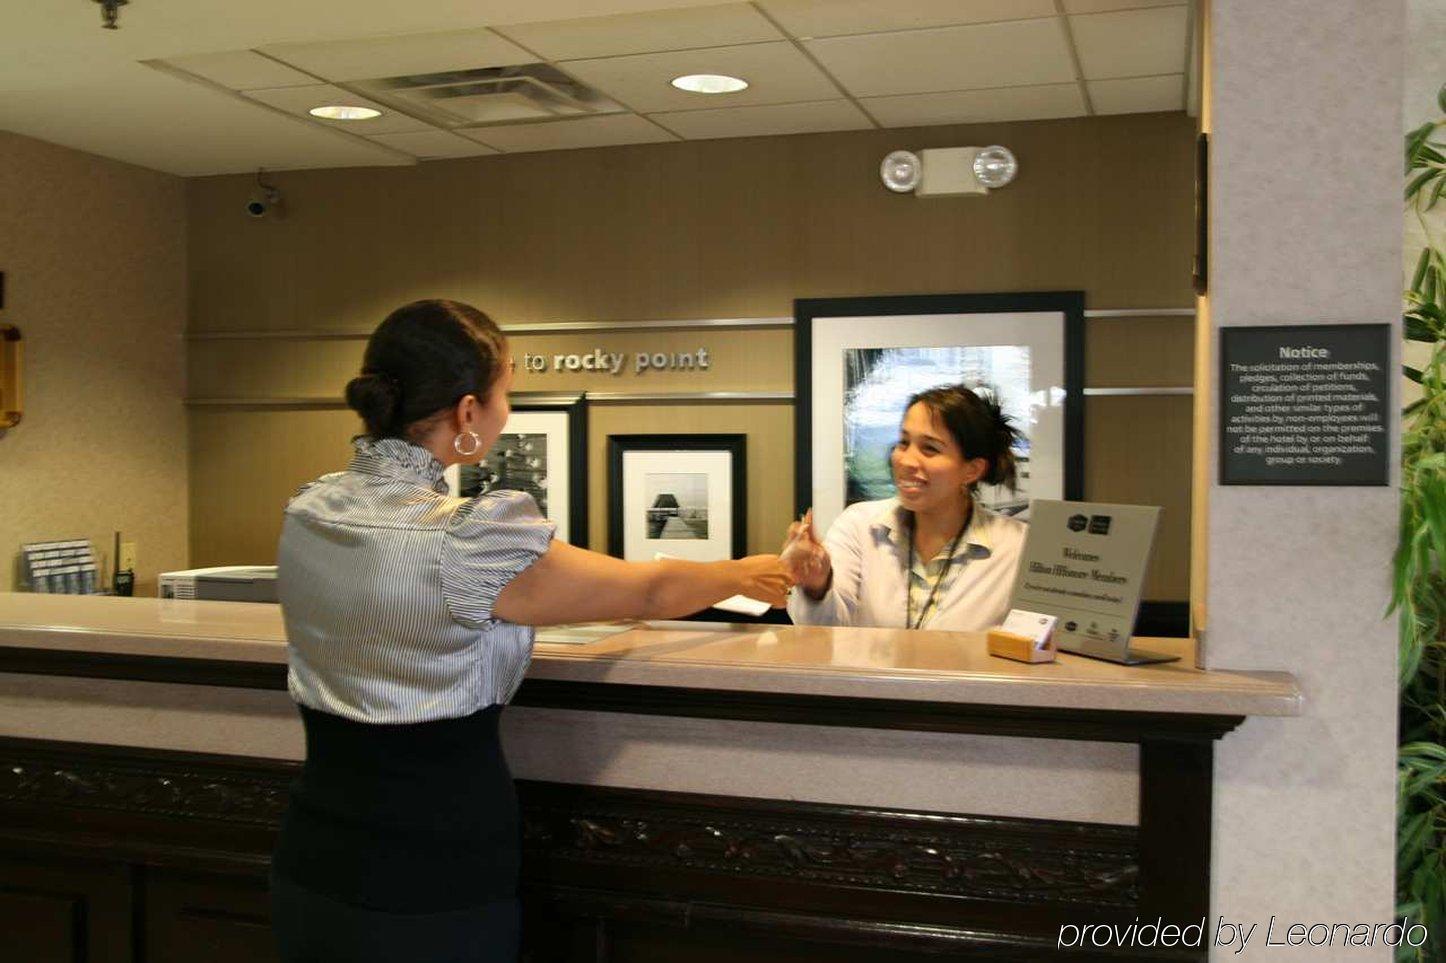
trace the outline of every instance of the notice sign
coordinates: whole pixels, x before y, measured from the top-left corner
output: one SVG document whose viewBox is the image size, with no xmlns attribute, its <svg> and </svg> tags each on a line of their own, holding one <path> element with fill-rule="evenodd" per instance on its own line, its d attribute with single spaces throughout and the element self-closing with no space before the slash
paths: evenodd
<svg viewBox="0 0 1446 963">
<path fill-rule="evenodd" d="M 1388 485 L 1389 476 L 1389 324 L 1352 324 L 1230 327 L 1221 328 L 1220 484 L 1226 485 Z"/>
</svg>

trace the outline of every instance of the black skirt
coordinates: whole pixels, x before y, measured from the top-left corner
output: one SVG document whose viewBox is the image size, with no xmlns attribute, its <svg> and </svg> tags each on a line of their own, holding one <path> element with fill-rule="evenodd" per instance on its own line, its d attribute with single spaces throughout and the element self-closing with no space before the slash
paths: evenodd
<svg viewBox="0 0 1446 963">
<path fill-rule="evenodd" d="M 274 875 L 272 881 L 272 920 L 280 963 L 397 963 L 401 961 L 424 961 L 428 963 L 516 963 L 519 951 L 520 917 L 517 899 L 497 901 L 479 907 L 435 913 L 393 913 L 356 907 L 306 889 Z"/>
<path fill-rule="evenodd" d="M 395 913 L 434 913 L 475 908 L 516 897 L 520 856 L 520 833 L 515 790 L 498 738 L 499 705 L 464 718 L 400 725 L 368 725 L 300 706 L 307 742 L 306 762 L 291 794 L 273 863 L 273 874 L 303 888 L 353 906 Z"/>
</svg>

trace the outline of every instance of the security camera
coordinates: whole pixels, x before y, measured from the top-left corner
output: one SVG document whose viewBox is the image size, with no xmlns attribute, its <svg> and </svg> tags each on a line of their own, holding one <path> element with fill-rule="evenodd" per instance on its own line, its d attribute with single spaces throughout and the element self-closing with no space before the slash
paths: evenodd
<svg viewBox="0 0 1446 963">
<path fill-rule="evenodd" d="M 262 218 L 269 215 L 276 219 L 284 215 L 283 199 L 280 190 L 264 180 L 264 171 L 258 171 L 256 179 L 256 188 L 246 202 L 245 209 L 247 215 L 253 218 Z"/>
<path fill-rule="evenodd" d="M 280 217 L 282 213 L 282 199 L 279 190 L 272 188 L 263 188 L 252 194 L 246 203 L 245 210 L 250 217 L 257 218 L 265 217 L 269 214 L 275 217 Z"/>
</svg>

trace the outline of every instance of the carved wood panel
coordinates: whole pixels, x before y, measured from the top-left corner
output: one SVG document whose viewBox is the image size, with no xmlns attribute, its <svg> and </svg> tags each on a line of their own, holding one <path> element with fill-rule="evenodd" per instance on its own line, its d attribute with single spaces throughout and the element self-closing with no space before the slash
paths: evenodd
<svg viewBox="0 0 1446 963">
<path fill-rule="evenodd" d="M 1133 827 L 926 813 L 771 800 L 524 782 L 518 784 L 524 835 L 523 886 L 538 944 L 603 945 L 614 936 L 642 947 L 672 936 L 686 944 L 727 946 L 733 938 L 777 946 L 782 960 L 801 946 L 822 945 L 899 953 L 967 951 L 1002 960 L 1037 958 L 1052 951 L 1051 933 L 1061 920 L 1128 919 L 1139 909 L 1138 831 Z M 154 946 L 213 943 L 210 959 L 266 959 L 264 873 L 296 765 L 277 761 L 0 739 L 0 853 L 83 853 L 110 860 L 114 871 L 134 874 L 154 889 L 152 905 L 138 911 Z M 71 910 L 59 902 L 32 918 L 62 919 Z M 54 944 L 59 930 L 53 923 L 40 942 Z M 12 875 L 0 872 L 0 887 L 14 886 Z"/>
<path fill-rule="evenodd" d="M 658 794 L 605 791 L 581 792 L 540 785 L 523 788 L 524 856 L 612 864 L 652 870 L 683 869 L 733 877 L 778 877 L 841 886 L 890 889 L 1020 903 L 1075 903 L 1126 908 L 1136 903 L 1137 861 L 1132 827 L 893 812 L 757 800 L 734 806 L 659 801 Z"/>
</svg>

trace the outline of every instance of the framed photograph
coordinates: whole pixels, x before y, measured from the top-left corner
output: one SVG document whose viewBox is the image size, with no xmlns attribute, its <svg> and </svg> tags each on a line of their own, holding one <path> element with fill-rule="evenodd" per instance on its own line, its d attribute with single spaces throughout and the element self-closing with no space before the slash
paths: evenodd
<svg viewBox="0 0 1446 963">
<path fill-rule="evenodd" d="M 608 445 L 609 553 L 631 561 L 652 561 L 659 553 L 698 562 L 742 557 L 746 552 L 746 435 L 740 434 L 609 435 Z"/>
<path fill-rule="evenodd" d="M 851 503 L 894 496 L 890 458 L 908 397 L 927 388 L 960 383 L 993 396 L 1022 435 L 1016 453 L 1019 489 L 981 487 L 980 500 L 994 510 L 1026 517 L 1030 498 L 1079 499 L 1083 496 L 1083 293 L 1047 293 L 930 295 L 797 300 L 795 306 L 796 424 L 796 505 L 799 513 L 811 505 L 820 533 Z"/>
<path fill-rule="evenodd" d="M 479 465 L 453 465 L 445 471 L 450 491 L 454 496 L 469 497 L 497 490 L 518 490 L 532 495 L 544 515 L 557 526 L 557 538 L 585 548 L 587 543 L 586 433 L 586 400 L 580 396 L 531 396 L 521 393 L 513 395 L 512 411 L 503 432 Z"/>
</svg>

